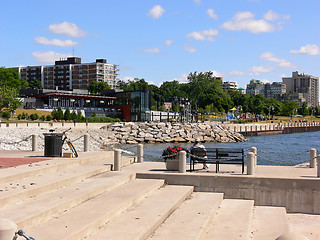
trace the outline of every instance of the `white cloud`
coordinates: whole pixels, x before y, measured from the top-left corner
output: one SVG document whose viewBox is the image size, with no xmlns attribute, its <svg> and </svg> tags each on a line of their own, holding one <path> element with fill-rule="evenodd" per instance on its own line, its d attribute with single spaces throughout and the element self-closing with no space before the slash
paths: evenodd
<svg viewBox="0 0 320 240">
<path fill-rule="evenodd" d="M 315 44 L 310 44 L 303 46 L 298 50 L 292 50 L 289 52 L 293 54 L 297 54 L 314 55 L 320 55 L 320 46 L 319 46 Z"/>
<path fill-rule="evenodd" d="M 201 4 L 201 1 L 203 0 L 192 0 L 197 4 Z"/>
<path fill-rule="evenodd" d="M 268 32 L 272 32 L 276 30 L 276 27 L 263 19 L 259 20 L 255 20 L 254 18 L 254 14 L 250 12 L 238 12 L 231 20 L 222 24 L 221 27 L 227 30 L 236 31 L 240 31 L 245 30 L 255 34 L 259 33 Z"/>
<path fill-rule="evenodd" d="M 121 81 L 122 80 L 126 82 L 130 81 L 128 80 L 132 81 L 136 78 L 129 76 L 124 76 L 126 77 L 122 77 Z"/>
<path fill-rule="evenodd" d="M 207 13 L 209 16 L 209 17 L 217 20 L 218 19 L 218 15 L 216 14 L 214 9 L 209 9 L 208 8 Z"/>
<path fill-rule="evenodd" d="M 179 76 L 180 77 L 175 78 L 175 80 L 181 83 L 187 83 L 188 81 L 187 77 L 188 77 L 189 74 L 185 73 L 184 73 Z"/>
<path fill-rule="evenodd" d="M 274 70 L 274 67 L 272 66 L 254 66 L 249 69 L 249 74 L 252 75 L 261 75 L 259 74 L 270 72 Z"/>
<path fill-rule="evenodd" d="M 260 81 L 264 83 L 271 83 L 271 81 L 267 79 L 261 79 Z"/>
<path fill-rule="evenodd" d="M 61 58 L 66 58 L 71 56 L 71 54 L 67 54 L 57 53 L 53 51 L 49 51 L 43 52 L 35 51 L 37 52 L 33 52 L 32 54 L 35 58 L 37 62 L 42 63 L 49 63 L 53 64 L 53 63 Z"/>
<path fill-rule="evenodd" d="M 158 19 L 159 18 L 164 14 L 165 10 L 165 9 L 160 6 L 162 5 L 157 5 L 155 6 L 149 11 L 148 16 L 150 16 L 154 19 Z"/>
<path fill-rule="evenodd" d="M 228 74 L 231 76 L 240 76 L 244 75 L 244 72 L 238 71 L 233 71 Z"/>
<path fill-rule="evenodd" d="M 289 15 L 281 15 L 276 13 L 272 10 L 270 10 L 264 14 L 264 19 L 271 21 L 282 19 L 290 19 L 291 16 Z"/>
<path fill-rule="evenodd" d="M 165 42 L 166 46 L 169 46 L 173 44 L 174 42 L 174 40 L 166 40 Z"/>
<path fill-rule="evenodd" d="M 61 34 L 66 35 L 70 37 L 83 37 L 87 35 L 87 33 L 83 30 L 79 28 L 76 24 L 67 22 L 62 22 L 64 23 L 56 24 L 51 24 L 49 27 L 49 31 L 57 34 Z"/>
<path fill-rule="evenodd" d="M 197 52 L 197 48 L 194 47 L 190 45 L 187 44 L 186 43 L 184 47 L 185 51 L 192 53 Z"/>
<path fill-rule="evenodd" d="M 218 35 L 218 31 L 214 29 L 210 29 L 208 30 L 198 31 L 192 32 L 188 34 L 187 35 L 188 38 L 193 39 L 199 41 L 214 41 L 214 36 L 216 36 Z"/>
<path fill-rule="evenodd" d="M 276 56 L 272 53 L 270 52 L 267 52 L 263 53 L 260 57 L 261 59 L 272 62 L 278 63 L 279 68 L 280 67 L 293 68 L 297 68 L 298 66 L 293 64 L 290 62 L 284 59 L 279 58 L 275 57 Z"/>
<path fill-rule="evenodd" d="M 35 42 L 40 44 L 47 45 L 57 46 L 64 47 L 73 47 L 79 44 L 78 42 L 75 42 L 71 40 L 67 40 L 53 39 L 50 40 L 44 37 L 36 37 L 35 40 Z"/>
<path fill-rule="evenodd" d="M 281 16 L 280 15 L 276 13 L 271 10 L 270 10 L 264 14 L 264 19 L 271 21 L 273 21 L 279 19 L 280 19 Z"/>
<path fill-rule="evenodd" d="M 143 52 L 150 53 L 161 53 L 160 49 L 158 48 L 152 48 L 150 49 L 143 49 Z"/>
</svg>

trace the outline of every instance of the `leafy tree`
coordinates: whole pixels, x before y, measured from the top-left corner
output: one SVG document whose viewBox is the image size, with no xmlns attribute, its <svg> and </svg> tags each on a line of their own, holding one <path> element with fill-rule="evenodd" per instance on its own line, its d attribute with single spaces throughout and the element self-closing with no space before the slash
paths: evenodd
<svg viewBox="0 0 320 240">
<path fill-rule="evenodd" d="M 37 80 L 33 80 L 28 84 L 28 88 L 31 89 L 43 89 L 43 87 L 41 83 L 41 81 Z"/>
<path fill-rule="evenodd" d="M 45 115 L 41 115 L 39 119 L 43 121 L 47 120 L 46 119 L 46 116 Z"/>
<path fill-rule="evenodd" d="M 64 115 L 62 110 L 60 106 L 59 105 L 57 112 L 57 120 L 63 120 Z"/>
<path fill-rule="evenodd" d="M 93 111 L 92 117 L 96 117 L 97 115 L 95 111 Z"/>
<path fill-rule="evenodd" d="M 11 112 L 9 111 L 3 111 L 1 112 L 0 110 L 1 116 L 2 117 L 8 119 L 11 117 Z"/>
<path fill-rule="evenodd" d="M 71 114 L 69 108 L 67 108 L 64 113 L 64 115 L 63 119 L 66 120 L 71 120 L 72 118 L 71 119 Z"/>
<path fill-rule="evenodd" d="M 293 110 L 295 109 L 297 110 L 301 107 L 298 104 L 292 101 L 285 101 L 284 103 L 283 101 L 283 106 L 282 108 L 281 115 L 291 116 L 293 114 Z"/>
<path fill-rule="evenodd" d="M 201 72 L 199 73 L 195 72 L 189 74 L 188 79 L 190 87 L 190 95 L 192 104 L 205 109 L 205 106 L 212 104 L 220 111 L 227 111 L 232 107 L 233 103 L 232 103 L 230 95 L 226 94 L 228 93 L 222 89 L 220 85 L 221 81 L 214 76 L 212 72 Z"/>
<path fill-rule="evenodd" d="M 51 113 L 52 118 L 54 119 L 58 119 L 57 111 L 58 110 L 54 109 L 53 110 Z"/>
<path fill-rule="evenodd" d="M 123 81 L 120 81 L 118 82 L 119 88 L 124 90 L 125 91 L 131 91 L 144 90 L 148 90 L 149 88 L 149 84 L 142 78 L 143 79 L 134 78 L 134 80 L 129 80 L 127 83 Z"/>
<path fill-rule="evenodd" d="M 7 86 L 13 88 L 19 89 L 20 88 L 27 87 L 27 83 L 26 80 L 22 79 L 19 78 L 19 76 L 18 69 L 12 69 L 8 68 L 0 67 L 0 86 Z"/>
<path fill-rule="evenodd" d="M 307 108 L 307 104 L 305 103 L 303 103 L 301 107 L 298 111 L 299 114 L 305 116 L 309 115 L 309 109 Z"/>
<path fill-rule="evenodd" d="M 103 82 L 94 81 L 92 82 L 87 86 L 87 90 L 92 94 L 101 95 L 102 93 L 102 91 L 110 89 L 110 86 L 107 84 L 109 83 Z"/>
<path fill-rule="evenodd" d="M 17 88 L 9 86 L 3 85 L 4 86 L 0 86 L 0 110 L 3 109 L 4 109 L 11 112 L 16 109 L 22 105 L 22 101 L 21 100 L 17 98 L 19 94 L 19 92 Z"/>
<path fill-rule="evenodd" d="M 71 114 L 71 120 L 77 120 L 77 114 L 74 109 Z"/>
</svg>

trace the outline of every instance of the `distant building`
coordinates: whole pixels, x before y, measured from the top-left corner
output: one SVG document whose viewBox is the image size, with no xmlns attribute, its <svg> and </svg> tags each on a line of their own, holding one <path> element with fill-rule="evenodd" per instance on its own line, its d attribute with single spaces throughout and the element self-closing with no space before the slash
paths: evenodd
<svg viewBox="0 0 320 240">
<path fill-rule="evenodd" d="M 264 96 L 264 82 L 263 84 L 260 80 L 256 80 L 252 79 L 249 84 L 247 84 L 246 90 L 246 94 L 251 95 L 257 95 L 261 94 L 260 95 Z"/>
<path fill-rule="evenodd" d="M 241 88 L 236 89 L 242 94 L 245 94 L 245 89 L 240 87 Z"/>
<path fill-rule="evenodd" d="M 280 100 L 282 95 L 286 93 L 286 85 L 280 82 L 273 82 L 272 84 L 268 83 L 264 83 L 259 80 L 255 80 L 253 79 L 249 82 L 251 83 L 247 85 L 246 94 L 251 95 L 262 95 L 263 97 L 270 98 L 274 98 L 278 100 Z"/>
<path fill-rule="evenodd" d="M 273 82 L 272 84 L 268 83 L 265 84 L 265 89 L 264 96 L 267 98 L 273 98 L 279 100 L 280 100 L 280 96 L 281 96 L 286 93 L 286 85 L 284 83 L 280 82 Z"/>
<path fill-rule="evenodd" d="M 81 58 L 75 57 L 70 57 L 64 60 L 55 61 L 55 65 L 37 66 L 17 67 L 19 72 L 20 78 L 25 79 L 29 83 L 33 80 L 39 80 L 45 89 L 60 90 L 86 89 L 89 84 L 94 81 L 102 82 L 106 82 L 113 90 L 116 86 L 118 73 L 117 65 L 113 64 L 107 63 L 106 59 L 96 59 L 96 62 L 90 63 L 81 63 Z"/>
<path fill-rule="evenodd" d="M 296 71 L 297 72 L 292 72 L 292 77 L 286 77 L 282 78 L 282 82 L 287 85 L 286 86 L 286 94 L 301 93 L 306 102 L 307 106 L 318 106 L 319 104 L 319 77 L 315 77 L 307 74 Z"/>
<path fill-rule="evenodd" d="M 222 88 L 226 90 L 233 89 L 233 90 L 237 90 L 238 86 L 237 82 L 233 81 L 225 81 L 221 83 Z"/>
</svg>

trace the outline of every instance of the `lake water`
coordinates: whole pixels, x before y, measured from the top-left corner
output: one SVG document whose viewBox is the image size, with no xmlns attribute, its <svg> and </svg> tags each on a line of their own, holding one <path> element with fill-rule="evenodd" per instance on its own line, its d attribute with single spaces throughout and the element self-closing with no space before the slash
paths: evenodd
<svg viewBox="0 0 320 240">
<path fill-rule="evenodd" d="M 257 160 L 259 165 L 294 165 L 305 161 L 309 161 L 309 152 L 305 151 L 313 148 L 317 149 L 317 154 L 320 154 L 320 132 L 307 132 L 303 133 L 285 134 L 260 136 L 254 137 L 248 137 L 249 141 L 240 143 L 204 143 L 204 147 L 213 148 L 219 147 L 228 148 L 242 148 L 245 150 L 245 154 L 249 151 L 250 147 L 256 147 L 258 150 L 258 158 Z M 158 144 L 144 144 L 144 161 L 162 161 L 161 155 L 163 150 L 168 146 L 174 146 L 178 145 L 189 149 L 194 144 L 190 143 L 178 143 L 172 144 L 164 143 Z M 129 151 L 136 152 L 136 146 L 130 145 L 121 145 L 121 148 Z"/>
</svg>

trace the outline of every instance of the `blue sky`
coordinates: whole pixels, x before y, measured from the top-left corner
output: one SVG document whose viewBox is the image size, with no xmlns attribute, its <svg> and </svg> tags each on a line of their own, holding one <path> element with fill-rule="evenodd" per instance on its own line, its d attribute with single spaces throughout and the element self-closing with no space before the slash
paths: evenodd
<svg viewBox="0 0 320 240">
<path fill-rule="evenodd" d="M 35 0 L 6 0 L 1 3 L 0 28 L 0 66 L 6 67 L 36 65 L 50 65 L 60 58 L 74 55 L 82 58 L 82 62 L 94 62 L 96 58 L 106 58 L 108 62 L 119 65 L 119 78 L 125 80 L 132 78 L 143 78 L 152 84 L 159 85 L 164 81 L 177 80 L 185 83 L 189 72 L 213 71 L 218 76 L 222 76 L 225 81 L 237 81 L 240 87 L 244 87 L 252 79 L 259 79 L 266 82 L 281 81 L 283 76 L 291 76 L 292 71 L 298 71 L 320 77 L 320 0 L 148 0 L 57 0 L 53 1 Z"/>
</svg>

